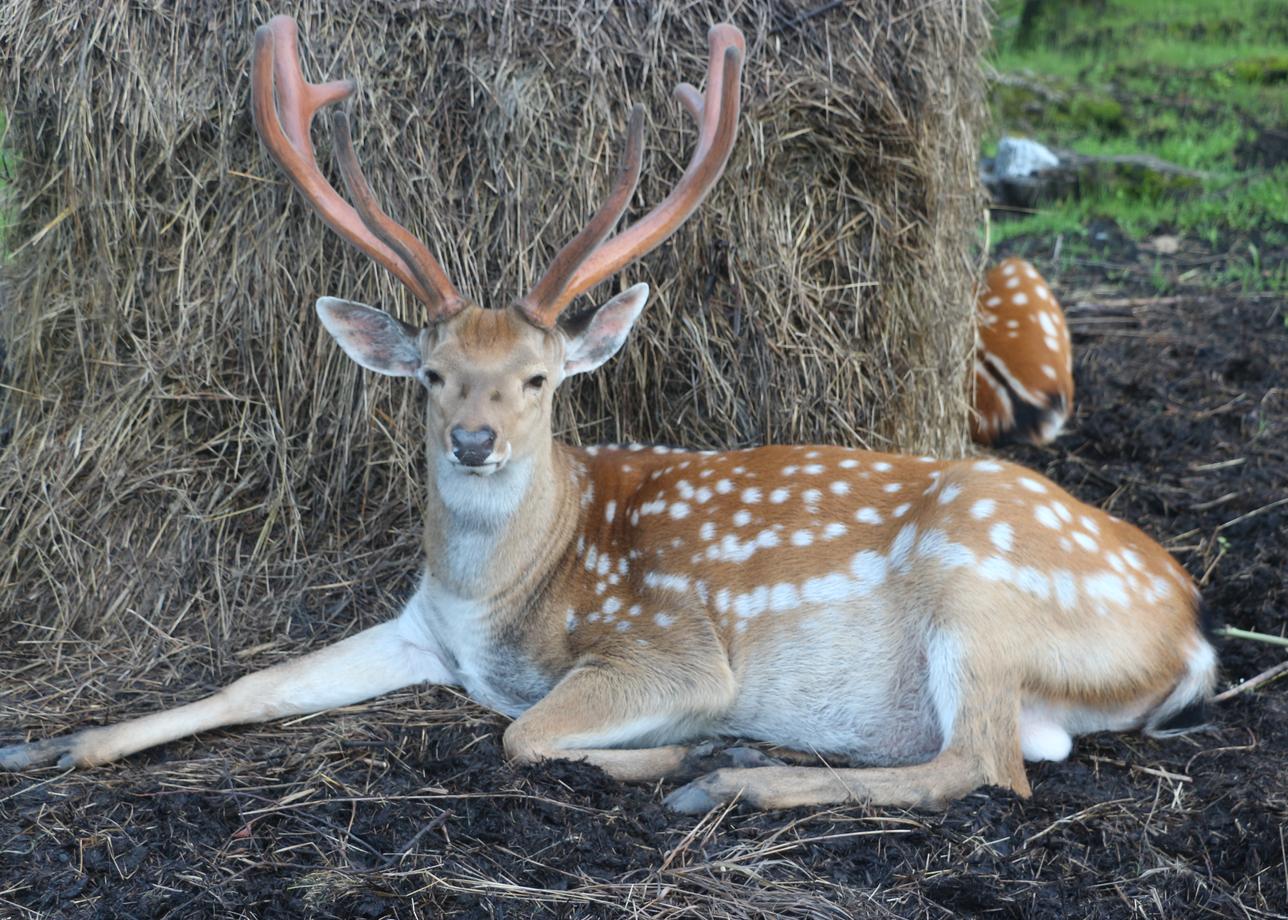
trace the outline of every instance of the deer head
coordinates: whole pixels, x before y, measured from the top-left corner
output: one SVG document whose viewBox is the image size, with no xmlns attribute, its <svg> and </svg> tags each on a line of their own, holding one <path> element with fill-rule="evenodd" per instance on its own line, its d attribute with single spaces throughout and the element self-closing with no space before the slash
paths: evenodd
<svg viewBox="0 0 1288 920">
<path fill-rule="evenodd" d="M 349 200 L 340 195 L 321 174 L 311 143 L 310 128 L 318 110 L 350 96 L 357 88 L 353 80 L 311 85 L 301 76 L 294 19 L 279 15 L 257 31 L 252 74 L 254 119 L 265 147 L 310 204 L 337 233 L 391 271 L 428 309 L 428 324 L 417 329 L 376 308 L 327 296 L 317 301 L 317 311 L 326 328 L 356 363 L 385 375 L 415 377 L 428 390 L 428 451 L 440 466 L 465 475 L 488 476 L 500 472 L 515 459 L 530 456 L 550 446 L 552 393 L 565 378 L 597 368 L 617 352 L 647 302 L 648 284 L 638 283 L 571 323 L 559 319 L 573 300 L 659 245 L 690 216 L 722 173 L 736 136 L 744 37 L 731 25 L 717 25 L 708 33 L 710 54 L 705 96 L 688 84 L 679 84 L 675 94 L 699 126 L 698 143 L 682 178 L 661 204 L 623 231 L 609 238 L 635 191 L 642 160 L 644 114 L 641 105 L 632 110 L 619 169 L 609 196 L 583 229 L 560 250 L 532 291 L 500 309 L 485 309 L 461 296 L 426 246 L 382 211 L 358 163 L 345 111 L 332 116 L 336 156 Z"/>
</svg>

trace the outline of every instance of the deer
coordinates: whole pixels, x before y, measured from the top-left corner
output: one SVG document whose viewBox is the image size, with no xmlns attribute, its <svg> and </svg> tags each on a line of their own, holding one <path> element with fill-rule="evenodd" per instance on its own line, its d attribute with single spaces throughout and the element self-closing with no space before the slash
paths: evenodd
<svg viewBox="0 0 1288 920">
<path fill-rule="evenodd" d="M 1195 728 L 1214 683 L 1217 656 L 1202 629 L 1196 585 L 1165 549 L 1130 524 L 1079 501 L 1034 471 L 986 457 L 946 460 L 834 446 L 767 446 L 722 452 L 636 445 L 571 446 L 554 440 L 552 394 L 565 379 L 602 366 L 622 347 L 650 292 L 637 282 L 590 311 L 564 316 L 572 301 L 659 245 L 691 215 L 720 177 L 736 139 L 745 39 L 728 23 L 710 29 L 705 92 L 682 82 L 675 95 L 698 129 L 695 147 L 681 177 L 660 204 L 614 235 L 640 175 L 643 145 L 643 108 L 632 109 L 612 190 L 587 224 L 555 256 L 530 293 L 488 309 L 461 295 L 424 244 L 381 210 L 356 158 L 346 112 L 333 114 L 334 150 L 348 199 L 323 178 L 309 135 L 317 111 L 354 93 L 352 80 L 312 85 L 301 74 L 294 20 L 279 15 L 257 30 L 253 63 L 253 118 L 267 150 L 305 199 L 337 233 L 393 273 L 427 309 L 427 322 L 418 328 L 374 307 L 326 296 L 316 302 L 319 320 L 348 356 L 374 373 L 413 379 L 425 390 L 425 510 L 418 585 L 398 616 L 298 658 L 247 674 L 204 699 L 126 721 L 3 748 L 0 766 L 93 767 L 196 732 L 336 708 L 418 684 L 449 685 L 510 719 L 500 739 L 510 761 L 583 760 L 622 782 L 675 781 L 664 803 L 679 813 L 700 813 L 732 801 L 763 810 L 859 801 L 891 807 L 939 808 L 985 784 L 1031 795 L 1024 760 L 1064 760 L 1076 734 L 1134 728 L 1161 737 Z"/>
<path fill-rule="evenodd" d="M 970 421 L 973 441 L 987 447 L 1022 442 L 1038 445 L 1050 443 L 1061 433 L 1072 412 L 1074 389 L 1071 342 L 1065 316 L 1045 279 L 1028 261 L 1011 257 L 996 264 L 987 274 L 978 295 L 976 317 L 977 338 L 973 366 L 975 410 Z"/>
</svg>

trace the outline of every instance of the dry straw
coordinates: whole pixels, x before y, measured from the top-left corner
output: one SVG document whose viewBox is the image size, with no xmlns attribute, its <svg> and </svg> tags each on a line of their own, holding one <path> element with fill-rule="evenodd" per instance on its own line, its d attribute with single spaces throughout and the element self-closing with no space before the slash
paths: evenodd
<svg viewBox="0 0 1288 920">
<path fill-rule="evenodd" d="M 749 37 L 741 134 L 725 178 L 676 238 L 612 284 L 649 280 L 655 290 L 643 324 L 616 362 L 564 394 L 557 423 L 568 440 L 637 439 L 710 447 L 824 440 L 880 448 L 957 453 L 965 443 L 964 365 L 971 344 L 970 291 L 979 266 L 972 244 L 982 207 L 974 162 L 983 103 L 979 56 L 988 36 L 983 0 L 827 4 L 667 2 L 618 4 L 561 0 L 504 4 L 353 2 L 292 9 L 253 3 L 8 0 L 0 14 L 0 87 L 12 167 L 6 304 L 0 326 L 7 353 L 0 427 L 10 431 L 0 462 L 0 622 L 6 623 L 6 668 L 37 655 L 48 694 L 84 681 L 77 707 L 103 702 L 130 676 L 149 670 L 153 689 L 209 683 L 345 631 L 388 610 L 415 568 L 421 397 L 414 386 L 360 372 L 319 329 L 311 303 L 325 293 L 381 304 L 414 322 L 418 307 L 389 275 L 331 236 L 266 157 L 251 129 L 248 66 L 254 28 L 279 11 L 298 16 L 308 77 L 360 79 L 354 111 L 358 152 L 389 212 L 427 240 L 462 291 L 487 305 L 504 305 L 536 279 L 552 254 L 592 212 L 610 180 L 629 104 L 643 101 L 650 112 L 643 180 L 628 220 L 662 198 L 686 163 L 695 131 L 669 93 L 677 80 L 701 81 L 708 25 L 731 18 Z M 5 721 L 25 725 L 60 703 L 27 696 Z M 318 154 L 329 170 L 330 137 L 317 131 Z M 232 652 L 273 640 L 248 659 Z"/>
</svg>

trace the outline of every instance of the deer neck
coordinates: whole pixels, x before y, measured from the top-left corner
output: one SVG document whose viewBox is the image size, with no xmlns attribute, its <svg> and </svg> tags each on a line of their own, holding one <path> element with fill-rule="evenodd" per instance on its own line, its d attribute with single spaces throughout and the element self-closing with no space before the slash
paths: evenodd
<svg viewBox="0 0 1288 920">
<path fill-rule="evenodd" d="M 483 601 L 489 605 L 516 606 L 531 598 L 565 552 L 576 530 L 584 473 L 563 448 L 552 441 L 544 448 L 526 457 L 514 459 L 493 476 L 471 476 L 454 469 L 445 457 L 431 457 L 428 495 L 423 543 L 428 576 L 435 584 L 457 596 Z"/>
</svg>

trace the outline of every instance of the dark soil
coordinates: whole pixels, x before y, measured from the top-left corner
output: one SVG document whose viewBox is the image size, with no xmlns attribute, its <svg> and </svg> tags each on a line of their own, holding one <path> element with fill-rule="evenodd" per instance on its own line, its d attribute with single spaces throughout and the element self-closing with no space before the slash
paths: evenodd
<svg viewBox="0 0 1288 920">
<path fill-rule="evenodd" d="M 657 789 L 619 786 L 592 768 L 563 762 L 516 770 L 503 764 L 498 742 L 504 721 L 444 690 L 409 691 L 341 714 L 207 734 L 91 771 L 0 777 L 0 915 L 19 917 L 671 917 L 949 917 L 1285 916 L 1288 910 L 1288 691 L 1288 680 L 1219 704 L 1211 730 L 1163 742 L 1126 734 L 1080 738 L 1068 762 L 1032 766 L 1033 799 L 982 789 L 940 815 L 849 807 L 822 812 L 718 813 L 699 821 L 665 812 Z M 1077 357 L 1077 415 L 1070 432 L 1050 449 L 1009 449 L 1008 456 L 1044 472 L 1082 498 L 1138 523 L 1166 544 L 1200 580 L 1219 621 L 1280 636 L 1288 623 L 1288 503 L 1288 435 L 1288 302 L 1283 295 L 1243 294 L 1214 285 L 1224 257 L 1186 242 L 1174 257 L 1142 252 L 1107 226 L 1094 256 L 1055 271 L 1050 240 L 1013 241 L 1007 252 L 1027 254 L 1047 273 L 1069 312 Z M 1226 686 L 1284 660 L 1283 648 L 1232 640 L 1221 643 Z"/>
</svg>

